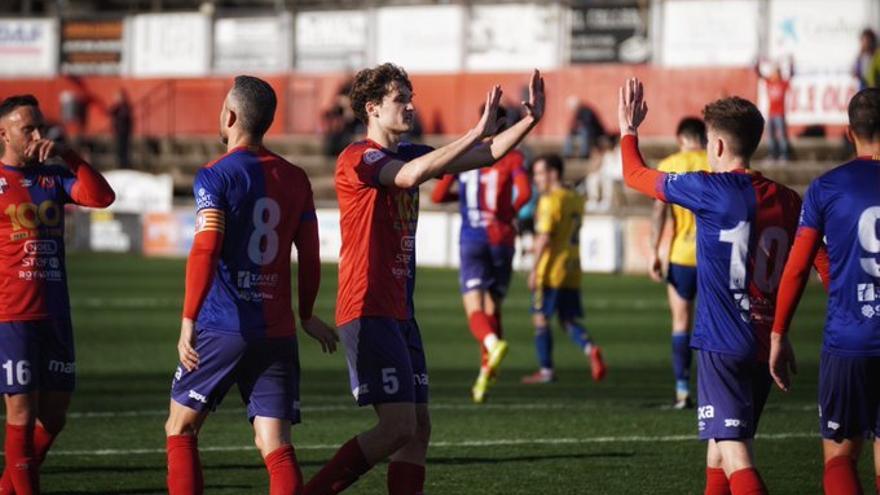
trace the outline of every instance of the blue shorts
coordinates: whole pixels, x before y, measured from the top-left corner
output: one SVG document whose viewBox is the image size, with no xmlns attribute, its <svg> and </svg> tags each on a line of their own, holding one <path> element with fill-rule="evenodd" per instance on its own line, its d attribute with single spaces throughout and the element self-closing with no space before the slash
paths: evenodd
<svg viewBox="0 0 880 495">
<path fill-rule="evenodd" d="M 697 291 L 697 267 L 669 263 L 666 280 L 676 291 L 680 297 L 688 301 L 694 301 Z"/>
<path fill-rule="evenodd" d="M 531 314 L 542 313 L 547 319 L 552 318 L 554 314 L 558 314 L 559 319 L 565 321 L 583 317 L 583 310 L 581 298 L 581 291 L 578 289 L 558 289 L 544 288 L 532 292 Z"/>
<path fill-rule="evenodd" d="M 346 357 L 349 369 L 351 391 L 360 406 L 387 403 L 427 403 L 429 383 L 425 355 L 419 328 L 415 320 L 400 320 L 378 317 L 360 317 L 339 327 L 339 334 L 346 350 Z"/>
<path fill-rule="evenodd" d="M 462 294 L 474 290 L 486 291 L 501 297 L 506 296 L 512 275 L 512 263 L 515 250 L 513 246 L 493 246 L 484 242 L 460 242 L 460 289 Z"/>
<path fill-rule="evenodd" d="M 840 441 L 848 438 L 861 437 L 871 432 L 880 438 L 880 357 L 846 357 L 834 355 L 823 350 L 820 359 L 820 371 L 818 388 L 820 427 L 822 438 Z"/>
<path fill-rule="evenodd" d="M 256 339 L 246 340 L 241 335 L 209 331 L 198 331 L 195 349 L 199 356 L 199 367 L 189 373 L 179 364 L 172 383 L 171 397 L 177 403 L 198 411 L 212 411 L 219 405 L 233 383 L 237 384 L 242 399 L 247 407 L 248 417 L 252 422 L 255 416 L 288 420 L 294 424 L 300 422 L 300 410 L 299 389 L 300 369 L 296 337 Z"/>
<path fill-rule="evenodd" d="M 76 378 L 76 361 L 72 326 L 70 320 L 47 320 L 0 322 L 0 394 L 19 394 L 37 391 L 48 391 L 71 392 L 75 389 Z"/>
<path fill-rule="evenodd" d="M 698 375 L 698 422 L 699 438 L 703 440 L 743 440 L 753 438 L 771 388 L 772 378 L 767 364 L 758 362 L 752 357 L 744 358 L 708 351 L 701 350 L 697 353 Z"/>
</svg>

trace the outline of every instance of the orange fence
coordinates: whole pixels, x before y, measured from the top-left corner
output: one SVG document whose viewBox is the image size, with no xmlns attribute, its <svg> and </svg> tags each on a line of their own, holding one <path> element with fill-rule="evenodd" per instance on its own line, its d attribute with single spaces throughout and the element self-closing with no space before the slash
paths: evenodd
<svg viewBox="0 0 880 495">
<path fill-rule="evenodd" d="M 536 131 L 539 136 L 562 137 L 566 132 L 570 116 L 565 101 L 572 94 L 595 108 L 606 126 L 612 129 L 616 126 L 617 87 L 628 77 L 638 76 L 645 82 L 650 112 L 642 133 L 651 136 L 670 136 L 682 115 L 698 114 L 705 103 L 722 96 L 739 95 L 755 101 L 757 93 L 757 80 L 753 69 L 668 69 L 644 65 L 593 65 L 549 71 L 545 76 L 548 98 L 547 118 Z M 0 80 L 0 97 L 29 92 L 38 97 L 47 118 L 58 121 L 60 113 L 59 95 L 64 89 L 77 91 L 90 98 L 87 133 L 108 133 L 110 126 L 105 112 L 119 87 L 126 88 L 135 109 L 135 134 L 153 136 L 216 135 L 221 103 L 231 83 L 231 77 L 160 79 L 132 79 L 96 76 L 79 78 L 29 79 Z M 427 134 L 456 134 L 464 132 L 477 119 L 477 110 L 491 84 L 500 83 L 505 91 L 505 101 L 518 104 L 528 79 L 527 73 L 461 73 L 434 75 L 412 75 L 416 105 Z M 322 112 L 330 103 L 345 75 L 292 73 L 265 77 L 275 88 L 279 99 L 278 112 L 270 135 L 319 133 Z"/>
</svg>

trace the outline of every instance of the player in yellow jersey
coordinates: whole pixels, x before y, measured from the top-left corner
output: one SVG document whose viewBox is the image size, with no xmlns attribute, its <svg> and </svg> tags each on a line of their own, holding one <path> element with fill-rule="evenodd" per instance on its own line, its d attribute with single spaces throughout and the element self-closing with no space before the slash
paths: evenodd
<svg viewBox="0 0 880 495">
<path fill-rule="evenodd" d="M 681 409 L 693 407 L 689 392 L 689 382 L 691 361 L 690 336 L 697 285 L 696 258 L 696 221 L 693 213 L 683 207 L 656 200 L 653 207 L 651 237 L 652 251 L 650 277 L 657 282 L 663 281 L 661 260 L 659 252 L 661 238 L 670 207 L 674 234 L 669 248 L 666 280 L 669 306 L 671 311 L 672 333 L 672 359 L 676 391 L 675 409 Z M 658 170 L 669 173 L 710 172 L 706 151 L 706 126 L 700 118 L 686 117 L 680 121 L 676 133 L 679 150 L 659 163 Z"/>
<path fill-rule="evenodd" d="M 584 316 L 581 301 L 581 268 L 579 252 L 579 235 L 584 208 L 584 198 L 561 184 L 565 165 L 559 155 L 544 155 L 535 160 L 533 170 L 535 188 L 541 196 L 535 214 L 534 268 L 529 277 L 529 288 L 532 292 L 532 315 L 536 331 L 535 342 L 540 369 L 533 374 L 523 377 L 523 384 L 551 383 L 555 379 L 552 358 L 552 335 L 550 329 L 550 320 L 555 314 L 573 342 L 589 357 L 593 379 L 599 381 L 605 376 L 606 370 L 599 347 L 593 343 L 579 319 Z"/>
</svg>

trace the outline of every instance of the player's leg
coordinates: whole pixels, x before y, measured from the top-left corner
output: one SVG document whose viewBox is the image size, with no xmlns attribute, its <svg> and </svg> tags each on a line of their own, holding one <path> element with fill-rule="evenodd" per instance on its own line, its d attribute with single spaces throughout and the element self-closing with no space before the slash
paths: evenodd
<svg viewBox="0 0 880 495">
<path fill-rule="evenodd" d="M 823 486 L 826 494 L 831 495 L 847 493 L 863 493 L 857 471 L 857 464 L 865 433 L 874 429 L 876 422 L 872 420 L 876 410 L 876 391 L 870 386 L 873 382 L 869 359 L 836 356 L 823 351 L 820 357 L 819 389 L 820 431 L 823 438 L 823 453 L 824 461 Z"/>
<path fill-rule="evenodd" d="M 338 331 L 345 348 L 352 392 L 360 406 L 372 405 L 377 415 L 377 424 L 372 428 L 350 439 L 339 449 L 331 460 L 306 484 L 304 494 L 309 495 L 326 495 L 339 493 L 353 483 L 376 464 L 411 442 L 416 434 L 417 423 L 415 402 L 416 398 L 415 378 L 409 350 L 398 321 L 387 318 L 362 317 L 340 326 Z"/>
<path fill-rule="evenodd" d="M 574 344 L 586 355 L 589 360 L 592 378 L 596 381 L 601 381 L 607 372 L 607 368 L 603 360 L 601 348 L 593 343 L 592 339 L 585 327 L 580 321 L 584 314 L 581 299 L 581 291 L 577 289 L 560 289 L 557 310 L 561 324 Z"/>
<path fill-rule="evenodd" d="M 491 370 L 497 367 L 507 352 L 507 344 L 498 337 L 484 303 L 485 295 L 495 282 L 492 267 L 493 263 L 489 245 L 484 242 L 461 242 L 460 247 L 460 283 L 465 311 L 468 318 L 470 331 L 476 340 L 487 353 L 485 365 Z"/>
<path fill-rule="evenodd" d="M 700 440 L 714 440 L 714 447 L 710 444 L 708 448 L 717 448 L 717 451 L 707 453 L 707 484 L 710 476 L 709 468 L 717 468 L 719 458 L 729 481 L 732 494 L 766 494 L 766 489 L 754 465 L 751 448 L 751 442 L 754 435 L 754 396 L 753 383 L 756 365 L 753 359 L 735 357 L 701 350 L 698 355 L 698 427 Z"/>
<path fill-rule="evenodd" d="M 34 447 L 34 432 L 38 407 L 38 387 L 42 378 L 39 331 L 39 322 L 0 322 L 0 390 L 4 395 L 6 411 L 6 433 L 4 445 L 5 463 L 4 481 L 9 483 L 2 488 L 12 493 L 25 494 L 39 493 L 38 462 Z"/>
<path fill-rule="evenodd" d="M 540 384 L 553 382 L 555 378 L 553 366 L 552 353 L 553 344 L 552 335 L 549 325 L 550 319 L 556 310 L 558 290 L 538 287 L 532 294 L 532 320 L 535 330 L 535 346 L 539 369 L 534 373 L 523 377 L 522 382 L 528 384 Z"/>
<path fill-rule="evenodd" d="M 770 117 L 768 123 L 768 132 L 770 140 L 770 155 L 773 160 L 779 159 L 781 154 L 780 145 L 778 138 L 777 129 L 777 117 Z"/>
<path fill-rule="evenodd" d="M 731 495 L 729 481 L 724 469 L 722 456 L 717 444 L 714 439 L 709 439 L 707 443 L 707 452 L 706 477 L 704 495 Z"/>
<path fill-rule="evenodd" d="M 300 412 L 299 389 L 300 370 L 297 340 L 294 336 L 253 341 L 248 346 L 237 368 L 237 383 L 243 402 L 247 405 L 248 417 L 252 422 L 255 435 L 255 444 L 260 452 L 269 474 L 271 495 L 282 495 L 301 494 L 303 489 L 303 478 L 291 440 L 291 425 L 299 423 L 301 418 Z"/>
<path fill-rule="evenodd" d="M 875 484 L 877 492 L 880 493 L 880 436 L 875 435 L 875 439 L 873 443 L 874 464 L 875 472 Z"/>
<path fill-rule="evenodd" d="M 690 335 L 693 313 L 693 303 L 696 293 L 696 268 L 670 264 L 667 274 L 667 295 L 671 313 L 672 331 L 672 359 L 675 382 L 676 397 L 675 408 L 680 409 L 691 407 L 689 388 L 692 353 L 690 346 Z"/>
<path fill-rule="evenodd" d="M 176 370 L 172 384 L 168 418 L 165 425 L 168 468 L 167 481 L 169 495 L 201 494 L 205 488 L 198 449 L 198 434 L 209 413 L 220 403 L 234 381 L 236 369 L 246 346 L 240 336 L 198 331 L 196 343 L 196 351 L 200 358 L 198 368 L 188 372 L 180 363 Z"/>
<path fill-rule="evenodd" d="M 790 157 L 790 145 L 788 135 L 787 123 L 784 116 L 778 117 L 778 124 L 780 147 L 780 158 L 784 161 L 788 161 Z"/>
</svg>

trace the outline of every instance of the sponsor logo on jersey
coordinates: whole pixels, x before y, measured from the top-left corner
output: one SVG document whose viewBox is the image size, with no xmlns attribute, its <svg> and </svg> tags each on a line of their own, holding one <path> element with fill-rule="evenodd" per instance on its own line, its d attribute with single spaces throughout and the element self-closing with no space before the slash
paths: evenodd
<svg viewBox="0 0 880 495">
<path fill-rule="evenodd" d="M 175 371 L 174 375 L 174 379 L 175 381 L 179 381 L 181 379 L 183 372 L 183 371 L 182 367 L 178 366 Z"/>
<path fill-rule="evenodd" d="M 211 208 L 219 208 L 219 205 L 215 197 L 211 194 L 203 187 L 200 187 L 197 193 L 196 202 L 198 209 Z"/>
<path fill-rule="evenodd" d="M 875 316 L 876 312 L 875 308 L 871 305 L 869 304 L 865 304 L 867 305 L 863 305 L 861 311 L 863 315 L 867 318 L 872 318 Z"/>
<path fill-rule="evenodd" d="M 3 194 L 8 186 L 8 184 L 5 178 L 0 178 L 0 194 Z"/>
<path fill-rule="evenodd" d="M 429 377 L 427 373 L 415 373 L 413 376 L 414 385 L 421 386 L 429 386 Z"/>
<path fill-rule="evenodd" d="M 840 428 L 840 424 L 838 422 L 832 421 L 828 421 L 827 423 L 827 427 L 832 430 L 835 431 L 839 429 Z"/>
<path fill-rule="evenodd" d="M 706 405 L 708 406 L 703 406 L 698 408 L 698 420 L 710 419 L 714 419 L 714 406 L 710 405 Z"/>
<path fill-rule="evenodd" d="M 415 236 L 403 236 L 401 239 L 401 249 L 407 252 L 411 252 L 415 250 Z"/>
<path fill-rule="evenodd" d="M 76 362 L 66 362 L 54 360 L 50 360 L 48 364 L 48 371 L 55 373 L 70 374 L 74 374 L 76 369 Z"/>
<path fill-rule="evenodd" d="M 743 427 L 743 428 L 747 427 L 748 423 L 743 420 L 735 418 L 726 418 L 724 421 L 724 426 L 727 428 L 738 428 Z"/>
<path fill-rule="evenodd" d="M 875 284 L 871 283 L 857 284 L 857 296 L 859 302 L 872 302 L 876 300 Z"/>
<path fill-rule="evenodd" d="M 25 242 L 23 248 L 25 253 L 31 255 L 53 255 L 58 253 L 58 247 L 56 241 L 52 240 L 33 240 Z"/>
<path fill-rule="evenodd" d="M 363 155 L 363 160 L 365 164 L 369 165 L 373 165 L 381 160 L 386 157 L 385 153 L 379 150 L 375 149 L 368 149 Z"/>
</svg>

